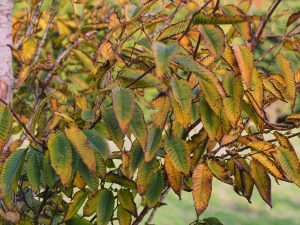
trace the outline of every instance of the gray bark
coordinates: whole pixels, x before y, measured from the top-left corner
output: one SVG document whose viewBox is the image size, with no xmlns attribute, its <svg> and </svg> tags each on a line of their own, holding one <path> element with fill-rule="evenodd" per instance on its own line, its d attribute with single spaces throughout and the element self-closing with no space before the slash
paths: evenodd
<svg viewBox="0 0 300 225">
<path fill-rule="evenodd" d="M 14 84 L 14 80 L 12 66 L 12 53 L 11 49 L 12 43 L 12 27 L 13 5 L 14 4 L 13 0 L 0 0 L 0 98 L 6 102 L 6 103 L 10 103 L 12 100 L 12 89 Z"/>
</svg>

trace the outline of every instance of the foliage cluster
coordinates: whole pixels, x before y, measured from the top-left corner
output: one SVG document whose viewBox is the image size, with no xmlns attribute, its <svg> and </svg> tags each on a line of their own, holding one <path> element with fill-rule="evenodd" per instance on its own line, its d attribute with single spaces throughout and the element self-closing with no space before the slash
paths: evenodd
<svg viewBox="0 0 300 225">
<path fill-rule="evenodd" d="M 251 202 L 252 191 L 256 188 L 265 202 L 271 206 L 271 175 L 278 182 L 290 182 L 300 186 L 300 164 L 289 138 L 299 135 L 300 114 L 289 115 L 284 123 L 269 122 L 264 109 L 275 101 L 288 102 L 293 109 L 300 80 L 300 73 L 295 72 L 286 54 L 299 56 L 298 21 L 300 12 L 289 15 L 285 33 L 279 39 L 280 50 L 272 57 L 279 69 L 276 73 L 260 69 L 259 64 L 273 51 L 272 47 L 258 58 L 254 58 L 258 43 L 268 37 L 263 30 L 280 1 L 274 1 L 265 17 L 248 14 L 252 0 L 242 0 L 228 6 L 219 1 L 165 1 L 151 0 L 136 5 L 125 1 L 118 1 L 119 6 L 104 1 L 32 0 L 28 17 L 25 1 L 16 2 L 13 28 L 16 83 L 13 103 L 0 105 L 0 134 L 1 160 L 0 192 L 1 200 L 0 216 L 4 223 L 25 224 L 113 224 L 116 219 L 122 225 L 139 224 L 149 212 L 149 224 L 170 189 L 180 197 L 182 191 L 192 192 L 197 218 L 193 224 L 217 225 L 222 223 L 215 218 L 199 218 L 208 205 L 212 189 L 213 178 L 232 186 L 236 193 Z M 264 133 L 272 133 L 275 139 L 265 140 Z"/>
</svg>

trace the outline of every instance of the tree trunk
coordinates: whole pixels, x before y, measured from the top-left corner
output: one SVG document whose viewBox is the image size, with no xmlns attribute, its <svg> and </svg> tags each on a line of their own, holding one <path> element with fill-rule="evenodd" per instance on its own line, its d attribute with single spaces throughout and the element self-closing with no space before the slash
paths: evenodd
<svg viewBox="0 0 300 225">
<path fill-rule="evenodd" d="M 0 98 L 6 102 L 6 103 L 10 103 L 12 100 L 12 89 L 14 84 L 14 80 L 12 66 L 12 53 L 11 49 L 12 43 L 12 27 L 13 5 L 14 4 L 13 0 L 0 0 Z"/>
</svg>

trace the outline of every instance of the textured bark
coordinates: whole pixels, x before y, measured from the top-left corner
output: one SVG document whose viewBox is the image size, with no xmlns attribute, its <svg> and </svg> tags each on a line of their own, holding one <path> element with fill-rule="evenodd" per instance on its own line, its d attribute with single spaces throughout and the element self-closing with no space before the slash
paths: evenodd
<svg viewBox="0 0 300 225">
<path fill-rule="evenodd" d="M 0 0 L 0 98 L 8 103 L 12 101 L 12 90 L 14 82 L 12 67 L 12 54 L 11 50 L 12 42 L 12 24 L 13 4 L 13 0 Z"/>
</svg>

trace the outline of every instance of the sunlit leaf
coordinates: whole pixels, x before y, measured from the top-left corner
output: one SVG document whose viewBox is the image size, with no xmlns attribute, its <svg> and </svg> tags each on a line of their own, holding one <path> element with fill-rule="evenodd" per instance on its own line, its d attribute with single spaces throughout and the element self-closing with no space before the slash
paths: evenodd
<svg viewBox="0 0 300 225">
<path fill-rule="evenodd" d="M 202 163 L 195 168 L 192 178 L 193 182 L 193 193 L 192 191 L 194 203 L 197 215 L 200 216 L 206 209 L 208 205 L 210 198 L 212 190 L 212 185 L 213 175 L 209 168 L 206 164 Z"/>
</svg>

